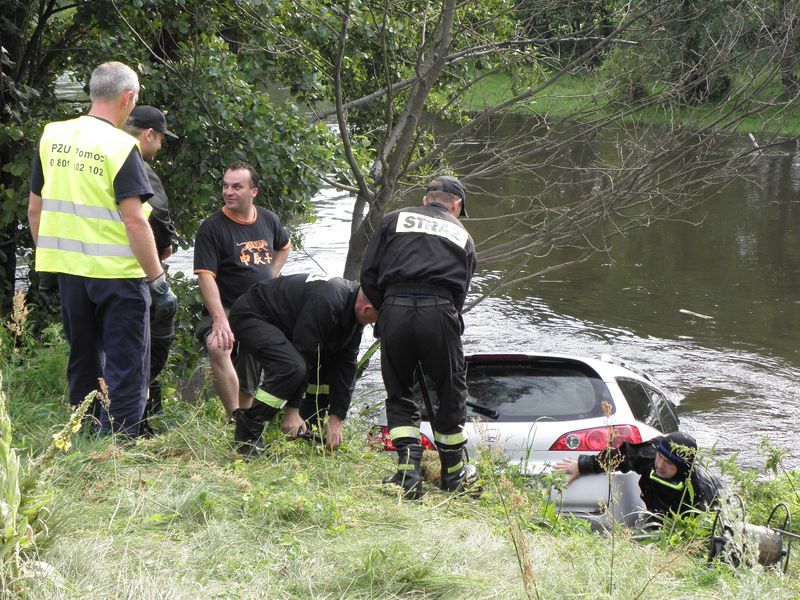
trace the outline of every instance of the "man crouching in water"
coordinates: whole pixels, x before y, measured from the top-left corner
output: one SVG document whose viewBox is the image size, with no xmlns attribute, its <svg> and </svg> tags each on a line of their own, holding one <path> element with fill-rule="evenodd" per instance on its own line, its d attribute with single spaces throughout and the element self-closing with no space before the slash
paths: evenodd
<svg viewBox="0 0 800 600">
<path fill-rule="evenodd" d="M 712 476 L 694 464 L 697 451 L 697 443 L 691 435 L 681 432 L 674 432 L 638 444 L 623 442 L 618 449 L 610 448 L 596 455 L 580 455 L 577 461 L 565 460 L 557 462 L 553 469 L 570 474 L 569 482 L 584 474 L 608 472 L 607 465 L 617 465 L 614 470 L 624 473 L 635 472 L 640 475 L 639 485 L 642 499 L 648 511 L 654 515 L 654 520 L 660 522 L 664 515 L 671 513 L 682 514 L 692 510 L 708 510 L 718 493 L 719 485 Z"/>
</svg>

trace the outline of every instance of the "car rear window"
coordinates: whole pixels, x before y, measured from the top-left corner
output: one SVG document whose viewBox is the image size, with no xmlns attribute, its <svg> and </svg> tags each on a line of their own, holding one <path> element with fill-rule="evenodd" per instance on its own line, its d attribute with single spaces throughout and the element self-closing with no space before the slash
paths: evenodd
<svg viewBox="0 0 800 600">
<path fill-rule="evenodd" d="M 543 419 L 563 421 L 604 416 L 602 401 L 607 401 L 612 414 L 615 410 L 611 396 L 604 382 L 590 368 L 582 369 L 572 365 L 557 366 L 522 363 L 510 364 L 470 364 L 467 371 L 468 396 L 468 419 L 495 420 L 486 415 L 486 411 L 469 406 L 473 404 L 497 413 L 497 421 L 525 421 Z M 436 396 L 432 381 L 428 384 L 434 404 L 436 404 Z"/>
</svg>

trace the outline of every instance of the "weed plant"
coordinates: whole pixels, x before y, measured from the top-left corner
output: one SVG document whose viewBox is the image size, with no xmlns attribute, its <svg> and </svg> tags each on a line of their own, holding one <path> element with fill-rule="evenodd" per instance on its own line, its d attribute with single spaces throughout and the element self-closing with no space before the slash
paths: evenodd
<svg viewBox="0 0 800 600">
<path fill-rule="evenodd" d="M 544 482 L 532 480 L 498 454 L 484 448 L 474 460 L 478 464 L 484 492 L 480 498 L 442 492 L 431 486 L 421 501 L 406 501 L 379 483 L 395 466 L 395 455 L 375 451 L 366 443 L 369 424 L 354 417 L 345 423 L 345 444 L 333 454 L 306 440 L 288 441 L 273 423 L 264 435 L 268 451 L 257 460 L 243 461 L 232 449 L 232 427 L 226 424 L 217 399 L 203 396 L 188 403 L 177 393 L 179 372 L 171 371 L 160 435 L 133 444 L 112 437 L 97 438 L 78 433 L 56 453 L 49 449 L 70 418 L 63 394 L 63 370 L 44 374 L 36 384 L 26 371 L 39 359 L 55 364 L 66 350 L 55 326 L 48 345 L 27 345 L 17 336 L 18 357 L 8 350 L 12 333 L 2 328 L 4 387 L 14 428 L 10 450 L 17 445 L 22 468 L 47 485 L 39 533 L 19 557 L 18 569 L 0 581 L 0 597 L 105 599 L 110 598 L 350 598 L 443 599 L 612 598 L 792 598 L 800 595 L 797 566 L 792 563 L 788 576 L 756 566 L 733 567 L 724 563 L 707 564 L 696 519 L 680 520 L 653 544 L 640 544 L 621 531 L 614 544 L 613 593 L 608 593 L 610 545 L 608 536 L 592 533 L 584 521 L 561 514 L 549 500 L 549 483 L 564 484 L 557 475 Z M 730 464 L 728 476 L 755 510 L 794 495 L 794 473 L 769 471 L 756 478 Z"/>
</svg>

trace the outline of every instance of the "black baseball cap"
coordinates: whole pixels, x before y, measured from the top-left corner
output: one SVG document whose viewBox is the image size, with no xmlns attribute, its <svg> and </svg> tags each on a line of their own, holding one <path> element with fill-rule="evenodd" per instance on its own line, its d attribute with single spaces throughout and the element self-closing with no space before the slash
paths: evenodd
<svg viewBox="0 0 800 600">
<path fill-rule="evenodd" d="M 162 111 L 153 106 L 147 105 L 136 105 L 129 116 L 128 122 L 130 125 L 144 129 L 152 128 L 156 131 L 163 133 L 167 136 L 174 139 L 178 139 L 178 136 L 167 129 L 165 116 Z"/>
<path fill-rule="evenodd" d="M 459 216 L 468 217 L 465 204 L 466 191 L 464 186 L 456 177 L 450 176 L 440 176 L 431 181 L 431 182 L 426 189 L 427 192 L 434 191 L 442 191 L 456 196 L 462 199 L 461 211 Z"/>
</svg>

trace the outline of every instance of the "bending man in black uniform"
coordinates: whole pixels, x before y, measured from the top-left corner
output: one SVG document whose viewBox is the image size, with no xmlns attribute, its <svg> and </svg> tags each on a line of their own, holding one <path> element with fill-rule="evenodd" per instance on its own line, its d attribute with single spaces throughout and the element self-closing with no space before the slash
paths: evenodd
<svg viewBox="0 0 800 600">
<path fill-rule="evenodd" d="M 362 267 L 361 280 L 363 290 L 380 313 L 375 333 L 381 340 L 381 369 L 387 393 L 386 409 L 391 438 L 397 449 L 399 459 L 397 473 L 384 481 L 402 486 L 406 498 L 417 499 L 423 494 L 420 464 L 422 449 L 420 442 L 420 410 L 413 398 L 414 374 L 419 364 L 435 385 L 439 404 L 438 413 L 430 416 L 441 463 L 441 489 L 448 491 L 459 491 L 476 479 L 476 469 L 464 460 L 467 387 L 462 341 L 463 323 L 461 313 L 476 264 L 474 243 L 457 217 L 467 215 L 464 209 L 465 189 L 455 177 L 440 176 L 429 183 L 422 207 L 402 209 L 386 215 L 371 239 Z"/>
<path fill-rule="evenodd" d="M 252 407 L 234 410 L 233 416 L 236 422 L 235 443 L 239 452 L 246 455 L 258 455 L 264 449 L 260 439 L 266 423 L 278 413 L 279 407 L 286 403 L 282 429 L 294 438 L 307 427 L 301 414 L 301 405 L 309 383 L 314 389 L 326 391 L 319 406 L 314 406 L 317 394 L 305 400 L 309 405 L 303 407 L 302 415 L 310 416 L 320 410 L 329 417 L 323 432 L 326 446 L 332 450 L 341 444 L 341 425 L 348 411 L 354 386 L 357 356 L 364 325 L 377 321 L 377 312 L 360 289 L 358 283 L 335 277 L 328 279 L 306 274 L 284 276 L 255 284 L 232 305 L 228 319 L 236 339 L 264 370 L 260 388 L 270 403 L 260 401 L 261 393 L 255 397 Z"/>
<path fill-rule="evenodd" d="M 633 471 L 640 475 L 639 485 L 642 499 L 648 511 L 659 517 L 669 513 L 679 514 L 691 509 L 706 510 L 713 502 L 718 490 L 718 483 L 703 470 L 693 466 L 698 444 L 691 435 L 681 432 L 675 432 L 637 444 L 623 442 L 618 450 L 613 448 L 596 455 L 580 455 L 577 461 L 567 460 L 558 461 L 554 468 L 570 475 L 570 482 L 581 475 L 589 473 L 605 473 L 609 468 L 625 473 Z"/>
<path fill-rule="evenodd" d="M 124 130 L 138 140 L 148 179 L 154 194 L 148 201 L 152 209 L 148 219 L 153 232 L 159 259 L 163 263 L 172 253 L 176 235 L 176 231 L 169 215 L 169 202 L 161 180 L 149 164 L 160 150 L 166 138 L 177 139 L 179 137 L 167 129 L 165 116 L 158 108 L 146 105 L 137 105 L 130 114 Z M 161 385 L 157 379 L 166 364 L 170 347 L 175 335 L 174 316 L 160 314 L 158 319 L 152 310 L 149 318 L 151 331 L 149 389 L 142 426 L 142 434 L 153 436 L 154 432 L 148 418 L 162 412 Z"/>
</svg>

